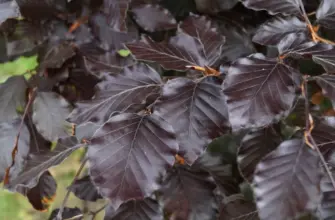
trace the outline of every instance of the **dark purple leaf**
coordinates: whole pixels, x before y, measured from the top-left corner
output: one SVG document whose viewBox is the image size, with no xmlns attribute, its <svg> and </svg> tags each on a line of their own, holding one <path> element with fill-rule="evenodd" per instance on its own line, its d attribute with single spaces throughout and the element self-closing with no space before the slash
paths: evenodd
<svg viewBox="0 0 335 220">
<path fill-rule="evenodd" d="M 158 203 L 154 200 L 149 198 L 147 198 L 143 200 L 131 200 L 123 204 L 115 211 L 112 205 L 108 205 L 106 209 L 104 220 L 121 220 L 119 219 L 126 220 L 163 220 L 163 214 L 161 208 Z"/>
<path fill-rule="evenodd" d="M 87 201 L 95 202 L 96 201 L 99 199 L 102 199 L 102 197 L 98 192 L 98 191 L 94 185 L 93 184 L 89 175 L 87 175 L 82 178 L 75 181 L 69 188 L 72 193 L 74 193 L 74 195 L 80 199 Z"/>
<path fill-rule="evenodd" d="M 141 26 L 144 30 L 151 32 L 167 30 L 173 29 L 177 28 L 177 23 L 175 19 L 167 9 L 165 9 L 159 5 L 145 4 L 146 5 L 141 5 L 132 7 L 131 11 L 134 13 L 135 20 L 137 24 Z"/>
<path fill-rule="evenodd" d="M 315 79 L 317 83 L 322 89 L 322 93 L 327 97 L 333 102 L 335 102 L 335 77 L 334 75 L 322 74 L 324 75 L 316 76 Z"/>
<path fill-rule="evenodd" d="M 186 66 L 192 65 L 193 66 L 205 66 L 216 67 L 214 66 L 220 58 L 221 52 L 221 47 L 224 43 L 224 37 L 220 35 L 207 18 L 194 15 L 190 15 L 184 22 L 179 25 L 179 30 L 177 35 L 170 38 L 169 42 L 154 42 L 151 38 L 144 36 L 140 42 L 130 43 L 126 44 L 133 54 L 138 60 L 143 60 L 151 62 L 157 62 L 166 69 L 171 69 L 183 71 L 187 70 Z"/>
<path fill-rule="evenodd" d="M 57 14 L 66 12 L 66 5 L 67 1 L 65 0 L 16 0 L 20 8 L 20 9 L 22 16 L 28 18 L 38 20 L 47 18 L 51 18 L 57 15 Z"/>
<path fill-rule="evenodd" d="M 326 160 L 327 161 L 331 160 L 335 149 L 335 130 L 333 124 L 326 120 L 315 121 L 315 126 L 311 134 L 319 148 Z"/>
<path fill-rule="evenodd" d="M 213 155 L 207 151 L 201 155 L 194 163 L 192 166 L 192 169 L 196 169 L 205 171 L 207 172 L 213 177 L 218 188 L 225 196 L 228 196 L 239 192 L 238 181 L 234 178 L 233 173 L 233 168 L 231 164 L 227 164 L 223 163 L 224 159 L 220 156 L 216 154 Z M 225 142 L 222 147 L 228 147 Z"/>
<path fill-rule="evenodd" d="M 74 123 L 79 124 L 89 121 L 96 123 L 101 124 L 108 120 L 114 113 L 123 112 L 136 112 L 143 109 L 145 107 L 147 98 L 152 95 L 158 96 L 159 95 L 162 82 L 158 73 L 150 67 L 144 64 L 139 64 L 125 68 L 120 74 L 114 75 L 107 75 L 104 81 L 97 85 L 98 89 L 95 96 L 92 100 L 77 103 L 77 108 L 73 111 L 69 117 L 69 120 Z"/>
<path fill-rule="evenodd" d="M 158 115 L 170 123 L 176 132 L 178 140 L 180 144 L 180 152 L 189 164 L 192 164 L 212 140 L 226 133 L 229 129 L 228 114 L 225 99 L 220 87 L 220 81 L 215 77 L 205 77 L 195 81 L 185 78 L 178 78 L 168 81 L 163 87 L 163 91 L 154 108 L 154 114 Z"/>
<path fill-rule="evenodd" d="M 0 3 L 0 25 L 5 21 L 10 18 L 16 18 L 20 16 L 21 16 L 18 6 L 15 0 L 2 0 Z"/>
<path fill-rule="evenodd" d="M 46 139 L 52 141 L 56 140 L 61 137 L 68 137 L 71 133 L 71 124 L 65 121 L 65 120 L 71 111 L 71 107 L 69 103 L 61 96 L 56 93 L 50 92 L 38 92 L 36 97 L 33 103 L 33 121 L 37 129 L 42 135 Z"/>
<path fill-rule="evenodd" d="M 75 53 L 73 48 L 69 43 L 63 42 L 65 43 L 58 43 L 51 46 L 47 48 L 47 50 L 44 55 L 39 57 L 40 61 L 41 68 L 61 68 L 64 62 L 75 55 Z"/>
<path fill-rule="evenodd" d="M 126 21 L 127 13 L 129 6 L 130 0 L 104 0 L 103 2 L 103 6 L 104 12 L 106 15 L 108 26 L 119 32 L 126 32 L 127 30 Z"/>
<path fill-rule="evenodd" d="M 184 18 L 184 17 L 188 16 L 190 12 L 195 12 L 196 10 L 196 6 L 194 0 L 182 0 L 184 1 L 176 0 L 161 0 L 159 1 L 161 5 L 166 8 L 178 19 Z"/>
<path fill-rule="evenodd" d="M 278 46 L 278 49 L 281 55 L 290 56 L 300 58 L 308 58 L 312 57 L 313 61 L 323 66 L 326 71 L 330 73 L 335 73 L 335 47 L 329 44 L 320 43 L 316 43 L 308 40 L 304 34 L 298 34 L 292 33 L 283 38 Z"/>
<path fill-rule="evenodd" d="M 29 201 L 36 210 L 41 211 L 47 211 L 54 199 L 56 195 L 57 184 L 56 181 L 50 173 L 51 172 L 47 171 L 46 172 L 42 174 L 38 181 L 37 185 L 32 188 L 21 186 L 17 189 L 20 193 L 27 197 Z"/>
<path fill-rule="evenodd" d="M 238 2 L 238 0 L 223 0 L 225 1 L 219 0 L 195 0 L 197 10 L 202 13 L 214 14 L 224 10 L 229 10 L 235 6 Z"/>
<path fill-rule="evenodd" d="M 331 220 L 335 218 L 335 190 L 329 177 L 327 174 L 324 174 L 321 180 L 320 187 L 320 188 L 322 195 L 321 200 L 317 212 L 320 218 L 320 219 L 327 220 Z M 333 177 L 334 179 L 334 174 Z"/>
<path fill-rule="evenodd" d="M 295 78 L 299 73 L 294 69 L 283 63 L 278 63 L 276 59 L 265 58 L 263 54 L 254 54 L 246 58 L 242 58 L 233 63 L 230 68 L 223 84 L 223 91 L 227 99 L 229 114 L 229 119 L 234 129 L 239 129 L 243 127 L 260 127 L 268 125 L 275 121 L 279 120 L 279 118 L 288 114 L 293 105 L 293 102 L 295 98 Z"/>
<path fill-rule="evenodd" d="M 247 201 L 243 199 L 243 195 L 236 194 L 230 197 L 234 197 L 232 198 L 228 197 L 226 201 L 229 201 L 221 205 L 220 212 L 218 220 L 259 220 L 258 213 L 256 208 L 254 204 L 249 201 Z"/>
<path fill-rule="evenodd" d="M 128 31 L 127 33 L 119 32 L 115 30 L 112 28 L 108 27 L 108 16 L 104 14 L 98 13 L 90 17 L 89 22 L 90 25 L 92 29 L 92 31 L 96 38 L 98 38 L 101 43 L 102 44 L 104 49 L 108 50 L 112 50 L 116 49 L 117 50 L 122 49 L 124 48 L 123 43 L 125 43 L 133 41 L 138 39 L 139 37 L 138 29 L 135 26 L 131 21 L 127 21 Z"/>
<path fill-rule="evenodd" d="M 250 8 L 254 10 L 264 10 L 268 11 L 268 13 L 272 15 L 280 13 L 286 15 L 297 15 L 301 14 L 300 3 L 299 5 L 300 0 L 280 0 L 282 1 L 274 0 L 242 0 L 242 3 L 248 8 Z"/>
<path fill-rule="evenodd" d="M 147 115 L 141 116 L 137 114 L 124 113 L 112 117 L 100 128 L 96 131 L 94 136 L 91 140 L 88 150 L 89 169 L 92 180 L 102 195 L 110 199 L 114 208 L 117 209 L 122 203 L 132 199 L 142 199 L 151 195 L 158 187 L 156 183 L 158 177 L 164 173 L 166 167 L 174 165 L 174 156 L 178 149 L 178 144 L 175 138 L 175 134 L 171 126 L 161 119 L 154 115 Z"/>
<path fill-rule="evenodd" d="M 11 167 L 12 163 L 12 152 L 15 146 L 15 142 L 17 133 L 18 133 L 21 121 L 21 117 L 8 122 L 4 122 L 0 123 L 0 141 L 1 145 L 0 162 L 0 181 L 3 181 L 5 176 L 6 170 L 9 166 L 10 168 L 9 173 L 10 177 L 16 176 L 24 169 L 27 155 L 28 155 L 29 151 L 30 135 L 27 126 L 23 125 L 21 129 L 20 136 L 17 145 L 17 151 L 15 155 L 14 162 L 14 166 Z"/>
<path fill-rule="evenodd" d="M 226 43 L 221 46 L 221 60 L 224 62 L 232 62 L 241 57 L 247 56 L 251 54 L 256 52 L 254 45 L 251 40 L 249 35 L 247 34 L 245 30 L 239 29 L 238 27 L 230 25 L 221 25 L 219 28 L 219 32 L 225 36 L 225 42 Z"/>
<path fill-rule="evenodd" d="M 125 58 L 121 56 L 115 51 L 109 51 L 93 45 L 87 45 L 85 48 L 81 47 L 80 52 L 83 57 L 84 66 L 87 71 L 92 74 L 99 78 L 101 78 L 108 74 L 116 74 L 121 72 L 124 67 L 133 65 L 136 62 L 129 56 Z"/>
<path fill-rule="evenodd" d="M 317 8 L 316 14 L 317 22 L 321 25 L 325 27 L 330 29 L 334 29 L 335 19 L 335 1 L 331 0 L 322 0 L 320 4 L 318 10 Z"/>
<path fill-rule="evenodd" d="M 270 127 L 250 132 L 242 139 L 241 145 L 238 151 L 237 160 L 239 165 L 239 169 L 244 178 L 250 182 L 252 182 L 254 174 L 255 169 L 257 165 L 261 160 L 265 156 L 272 151 L 278 146 L 280 142 L 280 138 L 278 133 L 274 129 L 271 125 Z"/>
<path fill-rule="evenodd" d="M 25 108 L 26 100 L 26 94 L 27 84 L 25 78 L 22 76 L 14 76 L 9 78 L 8 78 L 6 82 L 0 84 L 0 122 L 9 122 L 13 120 L 19 116 L 19 114 L 18 110 L 22 110 Z"/>
<path fill-rule="evenodd" d="M 316 208 L 317 203 L 319 199 L 319 184 L 321 177 L 321 169 L 319 165 L 319 158 L 316 152 L 312 151 L 301 139 L 293 139 L 282 142 L 279 147 L 264 157 L 256 167 L 253 183 L 257 206 L 260 218 L 265 219 L 282 220 L 291 219 L 305 212 L 311 211 Z"/>
<path fill-rule="evenodd" d="M 282 39 L 285 35 L 292 33 L 306 33 L 307 35 L 307 24 L 296 17 L 276 17 L 273 19 L 268 21 L 264 24 L 260 26 L 253 37 L 253 41 L 259 44 L 266 45 L 277 45 Z"/>
<path fill-rule="evenodd" d="M 221 48 L 225 42 L 225 37 L 221 35 L 217 30 L 217 28 L 208 17 L 195 15 L 191 15 L 181 22 L 179 26 L 182 31 L 196 39 L 202 46 L 202 52 L 205 56 L 205 58 L 209 66 L 213 67 L 214 64 L 218 61 L 221 54 Z"/>
<path fill-rule="evenodd" d="M 177 167 L 172 169 L 164 179 L 160 190 L 162 202 L 164 206 L 164 212 L 175 219 L 192 220 L 210 220 L 214 218 L 217 205 L 214 198 L 213 191 L 216 187 L 209 175 L 205 172 L 199 172 L 193 171 L 185 167 Z"/>
<path fill-rule="evenodd" d="M 81 147 L 82 145 L 78 143 L 76 137 L 70 137 L 59 140 L 55 148 L 51 150 L 44 148 L 40 148 L 38 152 L 31 153 L 25 157 L 25 165 L 23 170 L 20 174 L 12 175 L 10 179 L 9 183 L 6 187 L 14 191 L 18 186 L 22 185 L 30 188 L 34 187 L 37 183 L 39 178 L 44 172 L 50 168 L 59 164 L 69 156 L 73 152 Z M 19 153 L 20 155 L 20 148 Z"/>
<path fill-rule="evenodd" d="M 81 210 L 80 209 L 76 207 L 74 208 L 64 207 L 64 209 L 62 213 L 62 219 L 66 220 L 69 219 L 73 218 L 76 217 L 76 220 L 83 220 L 83 217 L 79 217 L 77 218 L 76 216 L 82 215 L 83 214 Z M 59 211 L 59 207 L 58 209 L 53 210 L 48 220 L 58 220 L 57 217 Z"/>
</svg>

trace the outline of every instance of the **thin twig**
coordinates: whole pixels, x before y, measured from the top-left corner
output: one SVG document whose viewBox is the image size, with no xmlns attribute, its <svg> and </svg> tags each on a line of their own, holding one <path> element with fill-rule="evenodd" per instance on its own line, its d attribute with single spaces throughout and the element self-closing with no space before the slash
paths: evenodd
<svg viewBox="0 0 335 220">
<path fill-rule="evenodd" d="M 67 201 L 70 195 L 70 190 L 73 185 L 78 179 L 80 174 L 85 166 L 85 165 L 87 161 L 87 157 L 81 164 L 81 165 L 76 174 L 72 182 L 68 188 L 67 192 L 64 198 L 58 213 L 56 219 L 58 220 L 62 220 L 62 214 Z"/>
<path fill-rule="evenodd" d="M 21 131 L 24 123 L 25 117 L 28 115 L 29 109 L 33 102 L 34 101 L 37 89 L 35 86 L 29 95 L 28 102 L 25 108 L 24 113 L 22 117 L 20 125 L 18 129 L 18 132 L 15 138 L 14 146 L 11 154 L 12 158 L 12 162 L 10 166 L 6 168 L 6 170 L 4 180 L 4 185 L 6 185 L 9 183 L 10 175 L 10 169 L 14 166 L 15 162 L 15 157 L 18 151 L 18 144 L 20 136 Z"/>
</svg>

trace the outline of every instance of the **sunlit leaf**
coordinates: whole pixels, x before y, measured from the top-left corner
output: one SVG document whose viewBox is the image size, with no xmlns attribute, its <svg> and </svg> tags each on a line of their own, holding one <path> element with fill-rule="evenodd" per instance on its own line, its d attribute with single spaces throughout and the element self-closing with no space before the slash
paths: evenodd
<svg viewBox="0 0 335 220">
<path fill-rule="evenodd" d="M 0 84 L 0 122 L 9 122 L 13 120 L 19 116 L 19 112 L 16 110 L 20 109 L 24 109 L 25 108 L 26 100 L 26 94 L 27 84 L 23 76 L 15 76 L 10 78 L 5 82 L 6 83 Z"/>
<path fill-rule="evenodd" d="M 317 8 L 316 14 L 317 22 L 323 26 L 330 29 L 334 29 L 335 19 L 335 2 L 332 0 L 322 0 L 320 4 L 318 10 Z"/>
<path fill-rule="evenodd" d="M 254 10 L 264 10 L 268 11 L 268 13 L 273 15 L 276 14 L 280 13 L 286 15 L 296 15 L 301 14 L 300 3 L 299 5 L 300 0 L 283 0 L 279 2 L 276 0 L 241 0 L 241 1 L 245 6 Z"/>
<path fill-rule="evenodd" d="M 167 30 L 177 28 L 177 23 L 175 19 L 168 10 L 158 5 L 146 4 L 145 5 L 141 5 L 132 7 L 131 11 L 134 13 L 135 20 L 137 24 L 141 26 L 144 30 L 151 32 Z"/>
<path fill-rule="evenodd" d="M 168 81 L 163 87 L 162 95 L 159 98 L 154 108 L 154 113 L 169 122 L 173 127 L 176 132 L 178 140 L 180 144 L 180 151 L 186 159 L 187 163 L 192 164 L 203 151 L 211 141 L 211 140 L 220 136 L 227 132 L 229 128 L 227 109 L 224 96 L 221 90 L 219 80 L 215 77 L 205 77 L 194 81 L 184 78 L 178 78 Z"/>
<path fill-rule="evenodd" d="M 94 202 L 98 200 L 98 199 L 102 199 L 102 197 L 98 192 L 98 191 L 93 184 L 89 175 L 87 175 L 82 178 L 75 181 L 69 188 L 70 191 L 77 197 L 83 200 L 88 201 Z"/>
<path fill-rule="evenodd" d="M 290 109 L 292 108 L 295 97 L 295 78 L 299 73 L 294 69 L 283 63 L 278 63 L 276 59 L 265 58 L 262 54 L 254 54 L 246 58 L 242 58 L 233 63 L 229 69 L 223 85 L 223 91 L 227 98 L 227 101 L 229 113 L 229 119 L 234 129 L 239 129 L 243 127 L 260 127 L 268 125 L 279 118 L 288 114 Z"/>
<path fill-rule="evenodd" d="M 73 111 L 69 117 L 69 121 L 79 124 L 89 121 L 100 124 L 108 120 L 114 113 L 123 112 L 136 112 L 143 109 L 146 104 L 146 99 L 151 95 L 158 96 L 160 91 L 161 83 L 160 75 L 152 68 L 144 64 L 137 64 L 137 65 L 125 68 L 120 74 L 114 75 L 107 75 L 104 81 L 97 85 L 98 89 L 95 96 L 92 100 L 77 103 L 77 108 Z"/>
<path fill-rule="evenodd" d="M 152 194 L 158 187 L 156 182 L 158 177 L 165 172 L 165 167 L 172 166 L 174 162 L 174 155 L 178 149 L 178 145 L 172 127 L 166 122 L 154 115 L 146 115 L 142 116 L 137 114 L 124 113 L 112 117 L 100 128 L 95 132 L 88 149 L 88 155 L 90 175 L 93 182 L 103 196 L 111 199 L 112 205 L 116 210 L 123 202 L 133 199 L 142 199 Z"/>
<path fill-rule="evenodd" d="M 0 3 L 0 25 L 5 21 L 10 18 L 16 18 L 20 16 L 21 16 L 20 13 L 18 6 L 15 0 L 2 0 Z"/>
<path fill-rule="evenodd" d="M 255 131 L 249 132 L 243 139 L 240 146 L 237 157 L 238 162 L 240 171 L 244 178 L 250 182 L 252 182 L 254 174 L 255 169 L 257 165 L 261 160 L 265 156 L 272 151 L 278 146 L 280 142 L 280 138 L 278 133 L 276 132 L 274 127 L 271 126 L 266 128 Z"/>
<path fill-rule="evenodd" d="M 41 133 L 44 138 L 51 141 L 54 141 L 61 137 L 66 137 L 71 134 L 70 129 L 71 125 L 67 122 L 65 120 L 70 113 L 71 109 L 70 105 L 64 98 L 57 94 L 52 92 L 38 92 L 38 93 L 33 103 L 33 121 L 36 126 L 37 130 Z"/>
<path fill-rule="evenodd" d="M 191 170 L 186 167 L 177 167 L 172 169 L 164 179 L 160 190 L 162 203 L 164 204 L 164 212 L 170 216 L 174 216 L 176 219 L 195 220 L 211 220 L 215 215 L 215 210 L 217 207 L 214 197 L 213 192 L 215 185 L 209 176 L 206 172 L 196 172 Z"/>
<path fill-rule="evenodd" d="M 163 214 L 161 208 L 158 203 L 154 200 L 149 198 L 142 200 L 132 200 L 127 202 L 123 204 L 116 210 L 110 205 L 107 206 L 105 214 L 104 220 L 120 220 L 118 219 L 127 220 L 148 220 L 146 219 L 155 220 L 163 220 Z"/>
<path fill-rule="evenodd" d="M 23 75 L 28 80 L 31 76 L 31 71 L 32 71 L 36 68 L 38 64 L 37 60 L 37 56 L 32 56 L 30 57 L 20 57 L 17 59 L 11 62 L 1 63 L 0 66 L 0 83 L 2 83 L 6 81 L 9 77 L 14 76 L 19 76 Z"/>
<path fill-rule="evenodd" d="M 316 208 L 319 197 L 318 183 L 320 182 L 321 174 L 321 169 L 319 166 L 319 158 L 316 152 L 312 151 L 301 139 L 293 139 L 282 142 L 277 148 L 262 159 L 256 168 L 253 183 L 255 185 L 254 190 L 258 210 L 261 219 L 275 219 L 282 220 L 291 219 L 306 212 L 311 211 Z"/>
<path fill-rule="evenodd" d="M 277 45 L 282 39 L 285 35 L 292 33 L 307 33 L 307 24 L 296 17 L 276 17 L 273 19 L 268 21 L 264 24 L 260 26 L 253 37 L 253 41 L 259 44 L 266 45 Z"/>
</svg>

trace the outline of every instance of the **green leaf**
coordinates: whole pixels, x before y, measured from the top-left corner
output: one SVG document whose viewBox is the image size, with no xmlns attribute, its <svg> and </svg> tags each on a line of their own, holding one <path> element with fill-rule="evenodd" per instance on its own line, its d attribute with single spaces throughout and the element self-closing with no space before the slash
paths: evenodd
<svg viewBox="0 0 335 220">
<path fill-rule="evenodd" d="M 35 69 L 38 65 L 37 56 L 35 55 L 36 56 L 26 57 L 20 57 L 17 59 L 13 61 L 0 64 L 0 83 L 2 83 L 6 81 L 9 77 L 14 76 L 24 75 L 25 78 L 28 79 L 30 78 L 32 74 L 31 71 Z"/>
<path fill-rule="evenodd" d="M 118 51 L 118 54 L 123 57 L 128 57 L 131 53 L 131 51 L 126 49 L 122 49 Z"/>
</svg>

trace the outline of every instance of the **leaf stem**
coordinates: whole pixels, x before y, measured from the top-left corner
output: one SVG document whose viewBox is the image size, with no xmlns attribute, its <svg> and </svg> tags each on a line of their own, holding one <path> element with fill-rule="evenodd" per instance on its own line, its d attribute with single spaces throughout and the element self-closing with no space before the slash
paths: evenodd
<svg viewBox="0 0 335 220">
<path fill-rule="evenodd" d="M 82 162 L 80 167 L 77 172 L 69 187 L 68 186 L 67 192 L 64 198 L 58 213 L 56 219 L 57 220 L 62 220 L 62 214 L 64 210 L 64 208 L 68 199 L 70 195 L 70 190 L 73 185 L 78 179 L 80 174 L 85 166 L 86 162 L 87 162 L 87 158 L 85 158 Z"/>
</svg>

